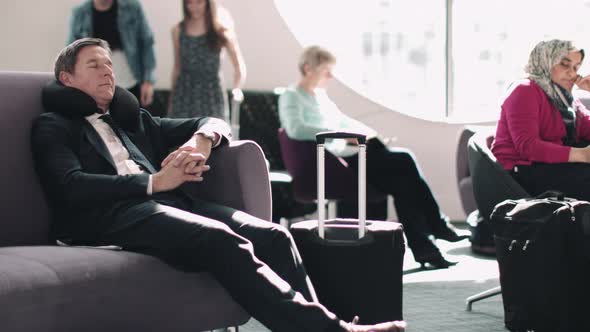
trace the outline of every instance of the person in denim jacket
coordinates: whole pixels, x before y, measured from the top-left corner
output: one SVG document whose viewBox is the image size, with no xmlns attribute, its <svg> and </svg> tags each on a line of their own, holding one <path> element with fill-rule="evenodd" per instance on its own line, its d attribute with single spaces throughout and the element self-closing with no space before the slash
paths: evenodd
<svg viewBox="0 0 590 332">
<path fill-rule="evenodd" d="M 156 64 L 153 45 L 154 41 L 153 33 L 149 26 L 140 3 L 136 0 L 86 0 L 85 2 L 74 8 L 71 16 L 68 43 L 81 38 L 90 37 L 100 38 L 108 42 L 113 52 L 112 58 L 114 71 L 117 76 L 118 84 L 129 89 L 138 99 L 143 107 L 152 103 L 154 78 L 153 74 Z"/>
</svg>

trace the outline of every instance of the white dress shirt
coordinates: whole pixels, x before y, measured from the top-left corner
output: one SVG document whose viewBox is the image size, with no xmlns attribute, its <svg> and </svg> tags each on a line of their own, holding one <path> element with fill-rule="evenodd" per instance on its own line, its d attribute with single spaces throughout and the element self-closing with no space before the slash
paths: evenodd
<svg viewBox="0 0 590 332">
<path fill-rule="evenodd" d="M 110 125 L 100 118 L 103 114 L 96 113 L 86 117 L 86 120 L 94 127 L 106 146 L 115 164 L 118 176 L 119 175 L 140 174 L 145 173 L 136 162 L 131 159 L 127 149 L 125 147 Z M 153 191 L 152 175 L 149 176 L 148 185 L 146 191 L 148 195 L 151 195 Z"/>
<path fill-rule="evenodd" d="M 118 176 L 119 175 L 140 174 L 145 173 L 136 162 L 131 159 L 127 149 L 125 147 L 110 125 L 100 118 L 103 114 L 96 113 L 86 117 L 86 120 L 90 123 L 100 136 L 107 148 L 115 164 Z M 151 195 L 153 191 L 153 183 L 152 179 L 153 175 L 150 175 L 148 181 L 147 194 Z M 221 135 L 214 133 L 216 138 L 215 142 L 213 142 L 212 147 L 218 146 L 221 142 Z M 199 129 L 194 135 L 205 132 Z"/>
<path fill-rule="evenodd" d="M 101 119 L 102 114 L 95 113 L 95 114 L 86 117 L 87 121 L 92 125 L 104 142 L 115 164 L 117 172 L 120 175 L 137 174 L 144 173 L 141 169 L 139 165 L 132 160 L 127 150 L 119 138 L 108 123 Z"/>
</svg>

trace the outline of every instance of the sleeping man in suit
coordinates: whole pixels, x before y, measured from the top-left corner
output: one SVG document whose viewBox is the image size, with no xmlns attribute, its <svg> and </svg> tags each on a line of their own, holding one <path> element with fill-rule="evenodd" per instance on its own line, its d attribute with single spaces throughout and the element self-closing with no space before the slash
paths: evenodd
<svg viewBox="0 0 590 332">
<path fill-rule="evenodd" d="M 116 88 L 108 44 L 101 39 L 84 38 L 76 41 L 64 48 L 56 58 L 55 69 L 56 83 L 44 89 L 44 104 L 52 107 L 37 119 L 32 130 L 32 142 L 37 171 L 51 203 L 58 225 L 58 235 L 70 237 L 74 243 L 99 245 L 114 244 L 128 250 L 154 255 L 175 266 L 190 271 L 209 271 L 249 313 L 273 331 L 404 331 L 404 321 L 388 322 L 370 326 L 343 322 L 319 303 L 301 263 L 301 259 L 291 236 L 284 228 L 223 206 L 197 200 L 184 194 L 179 187 L 185 182 L 200 182 L 206 175 L 208 157 L 215 147 L 231 139 L 229 127 L 223 121 L 211 118 L 171 119 L 153 117 L 138 106 L 137 100 L 123 89 Z"/>
</svg>

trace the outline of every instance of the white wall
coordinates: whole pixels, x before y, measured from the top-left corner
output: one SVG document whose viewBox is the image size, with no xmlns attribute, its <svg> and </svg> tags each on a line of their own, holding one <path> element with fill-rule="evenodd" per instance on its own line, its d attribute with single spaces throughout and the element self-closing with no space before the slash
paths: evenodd
<svg viewBox="0 0 590 332">
<path fill-rule="evenodd" d="M 412 149 L 418 157 L 424 173 L 444 211 L 453 219 L 460 219 L 464 217 L 459 201 L 455 169 L 455 154 L 460 125 L 424 121 L 399 114 L 362 97 L 339 82 L 333 82 L 330 91 L 331 96 L 343 111 L 369 124 L 386 136 L 396 137 L 399 145 Z M 286 26 L 275 8 L 273 0 L 224 0 L 220 1 L 233 15 L 240 43 L 248 69 L 247 89 L 268 89 L 289 84 L 297 79 L 296 61 L 301 48 Z M 25 1 L 0 0 L 3 9 L 0 18 L 0 39 L 4 47 L 0 52 L 0 70 L 18 70 L 51 71 L 54 57 L 66 42 L 69 16 L 72 7 L 81 1 L 75 0 L 45 1 L 41 0 Z M 143 5 L 155 35 L 158 66 L 156 72 L 158 88 L 169 88 L 172 57 L 170 29 L 181 17 L 181 0 L 142 0 Z M 231 67 L 225 62 L 226 81 L 230 83 Z"/>
<path fill-rule="evenodd" d="M 46 1 L 42 0 L 22 1 L 0 0 L 3 9 L 0 15 L 0 39 L 4 45 L 0 58 L 0 70 L 18 70 L 51 71 L 56 54 L 65 46 L 68 37 L 69 19 L 72 8 L 82 2 L 82 0 L 64 0 Z M 170 36 L 171 27 L 181 18 L 181 0 L 140 0 L 154 31 L 156 42 L 156 55 L 158 63 L 156 75 L 158 79 L 157 87 L 165 87 L 169 86 L 170 69 L 172 64 L 172 54 Z"/>
</svg>

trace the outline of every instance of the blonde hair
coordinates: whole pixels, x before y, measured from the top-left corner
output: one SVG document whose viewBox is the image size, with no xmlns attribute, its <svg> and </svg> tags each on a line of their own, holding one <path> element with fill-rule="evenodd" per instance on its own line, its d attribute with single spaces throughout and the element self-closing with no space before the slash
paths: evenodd
<svg viewBox="0 0 590 332">
<path fill-rule="evenodd" d="M 305 48 L 299 60 L 298 66 L 300 71 L 302 75 L 306 75 L 305 74 L 304 68 L 307 64 L 311 69 L 315 69 L 323 64 L 328 63 L 336 63 L 336 57 L 332 53 L 325 49 L 319 46 L 310 46 Z"/>
</svg>

